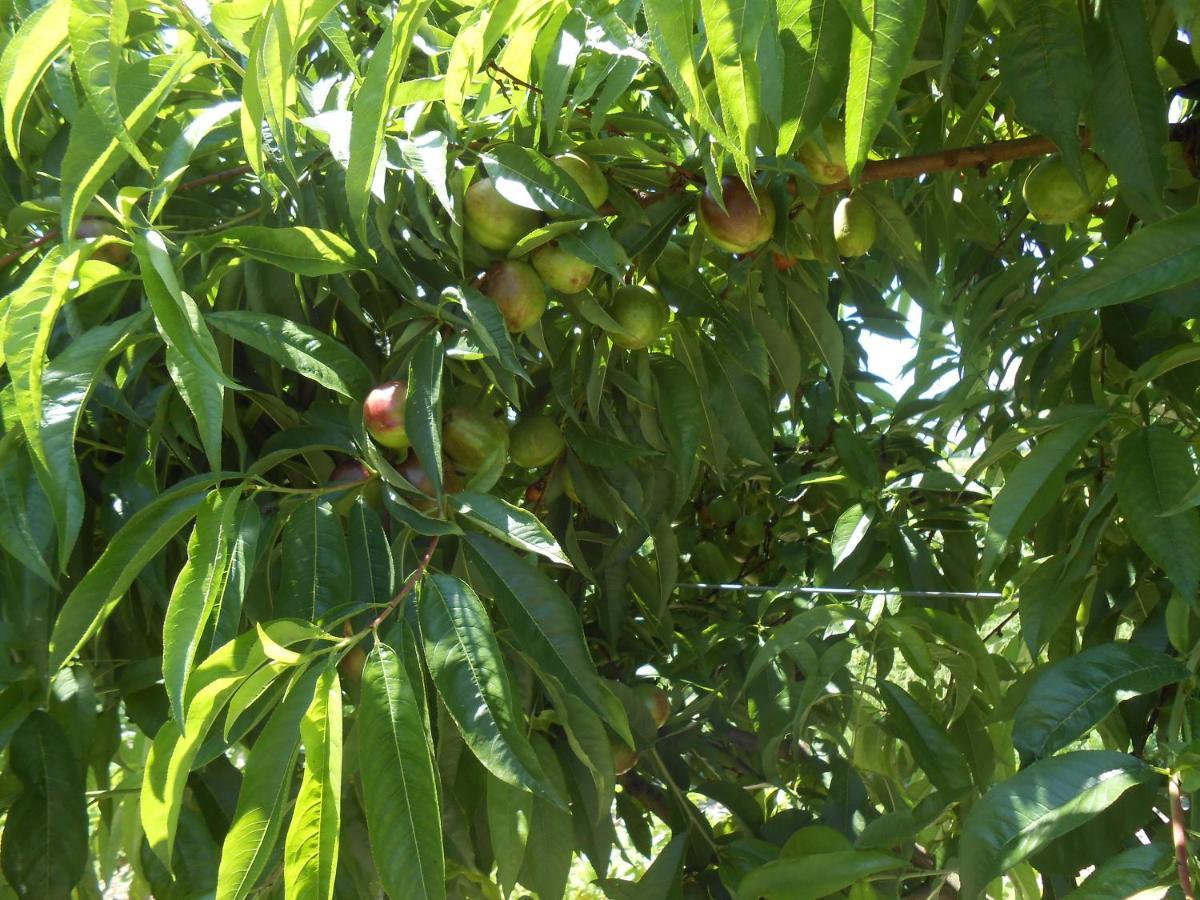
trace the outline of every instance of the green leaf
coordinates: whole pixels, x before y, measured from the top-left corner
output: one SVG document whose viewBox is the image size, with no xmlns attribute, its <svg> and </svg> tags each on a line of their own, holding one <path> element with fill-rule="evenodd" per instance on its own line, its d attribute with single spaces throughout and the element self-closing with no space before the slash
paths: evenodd
<svg viewBox="0 0 1200 900">
<path fill-rule="evenodd" d="M 613 879 L 604 880 L 605 894 L 612 900 L 664 900 L 671 896 L 679 875 L 679 871 L 687 846 L 686 835 L 676 834 L 662 849 L 636 883 Z"/>
<path fill-rule="evenodd" d="M 383 147 L 384 134 L 413 42 L 413 38 L 429 7 L 432 0 L 416 0 L 399 8 L 373 49 L 367 71 L 354 103 L 350 136 L 350 155 L 345 178 L 346 201 L 352 225 L 356 228 L 360 239 L 366 242 L 368 206 L 371 194 L 382 192 L 382 177 L 378 168 Z"/>
<path fill-rule="evenodd" d="M 372 261 L 337 233 L 325 230 L 301 226 L 287 227 L 271 227 L 245 225 L 226 229 L 209 238 L 195 241 L 207 252 L 217 248 L 230 248 L 239 255 L 273 265 L 303 276 L 329 275 L 364 269 L 371 265 Z"/>
<path fill-rule="evenodd" d="M 285 840 L 284 863 L 285 896 L 298 900 L 333 900 L 341 823 L 343 725 L 342 698 L 336 663 L 331 660 L 321 672 L 310 707 L 300 725 L 300 734 L 305 754 L 305 770 Z"/>
<path fill-rule="evenodd" d="M 126 0 L 71 0 L 68 22 L 70 43 L 77 72 L 90 106 L 112 137 L 116 138 L 126 152 L 144 169 L 152 171 L 150 163 L 142 153 L 127 130 L 117 99 L 118 78 L 123 64 L 122 49 L 126 39 L 130 13 Z"/>
<path fill-rule="evenodd" d="M 313 499 L 305 502 L 293 510 L 284 527 L 281 538 L 282 552 L 282 576 L 275 607 L 285 616 L 314 620 L 349 599 L 346 594 L 350 579 L 349 554 L 339 516 L 328 501 Z"/>
<path fill-rule="evenodd" d="M 924 17 L 925 0 L 861 0 L 862 9 L 871 30 L 869 34 L 855 28 L 851 36 L 845 119 L 845 149 L 847 165 L 852 182 L 856 179 L 879 132 L 893 109 L 905 71 L 912 59 Z"/>
<path fill-rule="evenodd" d="M 330 390 L 354 400 L 363 399 L 374 382 L 373 376 L 358 356 L 346 346 L 327 334 L 302 324 L 267 313 L 244 310 L 227 310 L 207 314 L 206 319 L 212 326 L 273 359 L 281 365 L 318 383 Z"/>
<path fill-rule="evenodd" d="M 543 556 L 553 562 L 568 566 L 570 562 L 556 541 L 539 519 L 527 510 L 517 507 L 489 494 L 484 494 L 472 491 L 463 491 L 450 496 L 450 503 L 455 512 L 471 523 L 498 538 L 514 546 Z"/>
<path fill-rule="evenodd" d="M 1083 310 L 1089 310 L 1132 301 L 1194 281 L 1200 260 L 1200 208 L 1194 208 L 1136 230 L 1127 238 L 1114 246 L 1093 267 L 1050 288 L 1037 315 L 1041 318 Z"/>
<path fill-rule="evenodd" d="M 167 864 L 172 860 L 174 842 L 188 776 L 211 727 L 234 693 L 267 662 L 268 656 L 262 640 L 264 634 L 275 644 L 282 647 L 324 636 L 321 631 L 308 624 L 285 620 L 278 620 L 260 625 L 221 646 L 190 673 L 185 700 L 186 722 L 181 725 L 172 720 L 165 722 L 155 736 L 148 755 L 139 800 L 141 824 L 150 847 L 157 857 Z"/>
<path fill-rule="evenodd" d="M 538 795 L 534 795 L 530 828 L 529 845 L 537 849 L 536 853 L 526 852 L 519 877 L 520 883 L 529 888 L 539 897 L 565 897 L 572 861 L 575 842 L 572 817 L 566 809 Z M 560 763 L 548 740 L 536 732 L 531 739 L 537 756 L 559 794 L 566 795 L 568 788 Z"/>
<path fill-rule="evenodd" d="M 536 10 L 541 4 L 527 4 L 520 0 L 498 0 L 496 2 L 477 5 L 463 22 L 455 38 L 446 67 L 444 86 L 445 105 L 455 123 L 464 124 L 463 109 L 468 92 L 483 62 L 494 46 L 506 35 L 511 35 L 518 16 L 531 10 Z"/>
<path fill-rule="evenodd" d="M 1186 510 L 1167 516 L 1176 508 L 1186 489 L 1195 479 L 1195 472 L 1186 442 L 1164 426 L 1151 426 L 1128 435 L 1119 444 L 1116 472 L 1118 506 L 1131 536 L 1154 563 L 1162 568 L 1175 586 L 1186 597 L 1194 597 L 1200 580 L 1200 521 L 1195 510 Z"/>
<path fill-rule="evenodd" d="M 395 562 L 379 515 L 371 506 L 366 497 L 359 495 L 348 513 L 350 566 L 353 587 L 350 599 L 355 602 L 371 604 L 384 604 L 393 596 L 395 588 Z"/>
<path fill-rule="evenodd" d="M 1008 476 L 1003 487 L 993 503 L 985 540 L 984 571 L 990 571 L 1006 548 L 1026 534 L 1040 517 L 1046 514 L 1059 499 L 1068 471 L 1078 462 L 1081 451 L 1107 419 L 1107 412 L 1096 407 L 1080 406 L 1071 409 L 1059 410 L 1060 424 L 1040 438 L 1035 449 L 1022 459 Z"/>
<path fill-rule="evenodd" d="M 684 105 L 701 126 L 729 148 L 735 158 L 745 154 L 740 144 L 728 141 L 724 128 L 712 110 L 706 97 L 696 61 L 698 57 L 693 3 L 674 0 L 644 0 L 643 9 L 651 39 L 662 69 Z"/>
<path fill-rule="evenodd" d="M 924 771 L 931 784 L 943 791 L 954 793 L 969 788 L 972 780 L 966 761 L 943 727 L 936 722 L 916 701 L 912 696 L 901 688 L 886 681 L 880 681 L 878 688 L 888 712 L 888 722 L 894 731 L 908 746 L 916 762 Z"/>
<path fill-rule="evenodd" d="M 109 130 L 90 105 L 80 109 L 71 127 L 68 145 L 62 161 L 60 190 L 63 196 L 61 227 L 63 234 L 74 235 L 84 212 L 104 184 L 117 170 L 128 155 L 125 143 L 110 135 Z M 129 140 L 137 141 L 154 121 L 163 102 L 182 80 L 208 61 L 202 53 L 186 51 L 170 57 L 158 57 L 133 63 L 124 69 L 117 89 L 121 112 L 124 117 Z"/>
<path fill-rule="evenodd" d="M 237 494 L 232 490 L 211 492 L 197 511 L 192 535 L 188 545 L 188 557 L 175 581 L 163 622 L 163 672 L 164 684 L 175 720 L 181 722 L 185 720 L 183 701 L 187 679 L 195 658 L 205 626 L 216 601 L 223 591 L 228 569 L 231 534 L 239 504 Z"/>
<path fill-rule="evenodd" d="M 1162 872 L 1171 854 L 1170 848 L 1164 843 L 1143 844 L 1125 851 L 1097 866 L 1080 886 L 1065 896 L 1065 900 L 1127 900 L 1160 885 Z"/>
<path fill-rule="evenodd" d="M 1164 210 L 1162 198 L 1167 172 L 1168 121 L 1166 95 L 1155 68 L 1155 54 L 1144 9 L 1136 0 L 1107 0 L 1098 6 L 1087 30 L 1087 52 L 1091 67 L 1092 90 L 1088 113 L 1092 145 L 1117 177 L 1122 196 L 1142 221 L 1153 221 L 1162 217 Z"/>
<path fill-rule="evenodd" d="M 185 124 L 181 124 L 178 136 L 167 145 L 158 164 L 154 185 L 147 207 L 147 219 L 151 222 L 156 220 L 182 178 L 194 153 L 206 136 L 216 127 L 239 111 L 241 104 L 237 101 L 230 100 L 199 110 Z"/>
<path fill-rule="evenodd" d="M 438 692 L 465 741 L 482 765 L 498 778 L 559 803 L 563 802 L 550 784 L 525 734 L 500 650 L 483 605 L 468 585 L 453 576 L 437 574 L 425 578 L 420 591 L 419 613 L 427 663 Z"/>
<path fill-rule="evenodd" d="M 167 366 L 173 381 L 196 421 L 205 453 L 213 470 L 220 469 L 224 387 L 239 387 L 224 375 L 217 348 L 194 300 L 182 290 L 162 236 L 156 231 L 138 232 L 134 238 L 134 252 L 138 259 L 143 285 L 159 332 L 167 346 Z"/>
<path fill-rule="evenodd" d="M 441 332 L 434 328 L 418 344 L 410 361 L 405 416 L 405 428 L 423 470 L 429 478 L 435 494 L 441 498 L 443 487 L 442 444 L 441 434 L 442 404 L 441 392 L 443 376 L 444 350 Z"/>
<path fill-rule="evenodd" d="M 568 218 L 595 218 L 597 213 L 578 184 L 561 169 L 536 151 L 513 143 L 503 143 L 480 155 L 480 159 L 500 194 L 514 204 Z"/>
<path fill-rule="evenodd" d="M 84 519 L 85 497 L 75 450 L 75 436 L 83 409 L 87 404 L 100 374 L 107 362 L 130 345 L 148 336 L 149 311 L 144 311 L 89 330 L 71 343 L 49 363 L 42 374 L 40 407 L 41 419 L 38 442 L 40 454 L 32 457 L 38 480 L 47 494 L 53 511 L 58 539 L 60 568 L 65 568 L 71 558 L 71 551 Z"/>
<path fill-rule="evenodd" d="M 659 424 L 668 443 L 672 461 L 670 469 L 674 476 L 677 503 L 681 503 L 691 496 L 691 490 L 699 471 L 700 461 L 700 448 L 704 434 L 704 403 L 698 384 L 682 363 L 667 357 L 656 357 L 652 362 L 656 402 L 659 413 Z"/>
<path fill-rule="evenodd" d="M 217 881 L 216 900 L 241 900 L 250 895 L 270 861 L 281 830 L 300 746 L 300 730 L 313 701 L 315 688 L 323 669 L 313 666 L 297 675 L 284 698 L 274 709 L 250 751 L 245 766 L 236 809 L 223 843 Z"/>
<path fill-rule="evenodd" d="M 998 49 L 1000 73 L 1003 85 L 1015 103 L 1018 120 L 1032 132 L 1044 134 L 1054 141 L 1070 169 L 1080 172 L 1080 148 L 1078 134 L 1081 113 L 1092 89 L 1078 6 L 1071 0 L 1015 0 L 1011 5 L 1012 25 L 1007 24 L 999 30 Z"/>
<path fill-rule="evenodd" d="M 275 151 L 289 169 L 293 169 L 293 155 L 288 121 L 299 91 L 295 73 L 297 53 L 308 41 L 327 14 L 337 5 L 335 0 L 275 0 L 260 16 L 251 36 L 245 77 L 242 82 L 242 132 L 247 154 L 256 171 L 262 171 L 263 122 L 269 127 Z"/>
<path fill-rule="evenodd" d="M 21 900 L 66 900 L 83 876 L 88 860 L 88 822 L 82 764 L 73 757 L 71 739 L 51 715 L 40 709 L 29 713 L 16 732 L 8 749 L 7 775 L 21 783 L 21 789 L 7 810 L 0 848 L 0 869 Z"/>
<path fill-rule="evenodd" d="M 486 796 L 488 829 L 497 867 L 497 880 L 506 896 L 512 893 L 526 853 L 534 799 L 533 795 L 489 774 L 487 777 Z"/>
<path fill-rule="evenodd" d="M 1113 804 L 1127 790 L 1156 776 L 1152 767 L 1133 757 L 1110 751 L 1077 751 L 1039 761 L 990 789 L 966 816 L 959 845 L 961 894 L 965 898 L 980 898 L 990 882 L 1060 836 L 1080 826 Z"/>
<path fill-rule="evenodd" d="M 751 186 L 754 172 L 751 162 L 755 154 L 762 109 L 761 59 L 757 53 L 761 34 L 770 17 L 770 8 L 766 0 L 700 0 L 701 11 L 724 121 L 730 132 L 729 143 L 741 151 L 735 158 L 744 182 Z M 769 78 L 778 73 L 765 73 Z"/>
<path fill-rule="evenodd" d="M 5 47 L 0 59 L 0 108 L 3 112 L 4 134 L 11 158 L 22 162 L 25 158 L 21 151 L 20 140 L 24 118 L 35 90 L 51 64 L 67 45 L 69 16 L 71 0 L 55 0 L 41 7 L 28 16 Z"/>
<path fill-rule="evenodd" d="M 800 612 L 783 624 L 772 629 L 766 642 L 753 657 L 748 668 L 744 684 L 747 686 L 784 651 L 801 643 L 817 632 L 846 620 L 865 621 L 865 614 L 853 607 L 832 604 L 816 607 Z"/>
<path fill-rule="evenodd" d="M 738 900 L 813 900 L 838 893 L 851 885 L 867 881 L 877 875 L 908 867 L 909 863 L 894 856 L 876 851 L 841 850 L 832 852 L 780 858 L 748 873 L 739 884 L 737 894 Z"/>
<path fill-rule="evenodd" d="M 358 751 L 368 829 L 383 888 L 391 897 L 418 897 L 435 900 L 445 897 L 445 866 L 437 774 L 425 722 L 425 714 L 406 669 L 395 650 L 383 643 L 377 643 L 364 666 L 357 730 Z"/>
<path fill-rule="evenodd" d="M 841 94 L 847 79 L 851 37 L 851 23 L 838 0 L 780 0 L 778 6 L 779 26 L 785 66 L 784 81 L 787 87 L 783 94 L 783 119 L 779 134 L 778 151 L 781 156 L 790 153 L 797 140 L 817 128 Z"/>
<path fill-rule="evenodd" d="M 1101 722 L 1124 700 L 1160 689 L 1188 677 L 1188 669 L 1177 660 L 1135 643 L 1113 642 L 1090 647 L 1076 655 L 1058 661 L 1043 669 L 1015 713 L 1012 741 L 1018 750 L 1035 757 L 1049 756 L 1086 734 Z"/>
<path fill-rule="evenodd" d="M 493 540 L 482 535 L 468 534 L 465 538 L 467 558 L 482 577 L 486 594 L 492 598 L 504 619 L 517 637 L 519 646 L 570 693 L 584 700 L 597 713 L 607 717 L 607 708 L 602 697 L 598 676 L 587 646 L 579 614 L 561 588 L 542 571 Z"/>
<path fill-rule="evenodd" d="M 49 668 L 56 671 L 71 660 L 104 623 L 143 568 L 183 526 L 195 516 L 209 489 L 220 476 L 198 476 L 175 485 L 133 515 L 110 540 L 99 558 L 78 583 L 65 602 L 55 622 L 49 645 Z"/>
<path fill-rule="evenodd" d="M 835 397 L 839 394 L 844 369 L 845 347 L 843 337 L 837 322 L 817 296 L 795 280 L 783 279 L 790 304 L 797 315 L 806 335 L 810 340 L 826 365 Z"/>
<path fill-rule="evenodd" d="M 561 237 L 558 242 L 560 247 L 580 259 L 617 278 L 622 278 L 630 263 L 624 249 L 612 236 L 608 229 L 602 223 L 589 223 L 581 231 Z"/>
</svg>

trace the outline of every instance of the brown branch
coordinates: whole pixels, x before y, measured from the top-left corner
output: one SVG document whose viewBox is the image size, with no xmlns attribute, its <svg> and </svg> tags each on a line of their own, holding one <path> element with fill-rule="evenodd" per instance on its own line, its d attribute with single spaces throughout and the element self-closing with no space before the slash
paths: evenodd
<svg viewBox="0 0 1200 900">
<path fill-rule="evenodd" d="M 869 183 L 967 169 L 985 169 L 998 163 L 1057 153 L 1057 147 L 1050 139 L 1040 135 L 1017 139 L 993 142 L 985 144 L 867 162 L 858 179 L 859 185 Z M 822 188 L 823 194 L 851 190 L 849 179 Z"/>
<path fill-rule="evenodd" d="M 1187 834 L 1180 792 L 1179 778 L 1176 774 L 1171 776 L 1168 784 L 1171 806 L 1172 834 L 1176 857 L 1176 864 L 1179 880 L 1185 900 L 1196 900 L 1192 883 L 1187 842 Z"/>
<path fill-rule="evenodd" d="M 413 588 L 425 571 L 431 560 L 432 556 L 438 545 L 439 538 L 434 535 L 418 567 L 409 577 L 398 593 L 392 599 L 384 609 L 369 626 L 372 631 L 376 630 L 379 626 L 396 608 Z"/>
<path fill-rule="evenodd" d="M 252 172 L 253 168 L 249 165 L 243 165 L 220 171 L 181 183 L 176 188 L 175 192 L 186 191 L 233 179 Z"/>
<path fill-rule="evenodd" d="M 48 232 L 44 235 L 24 245 L 0 258 L 0 268 L 4 268 L 17 261 L 29 252 L 47 243 L 56 239 L 60 236 L 60 232 L 56 230 Z"/>
</svg>

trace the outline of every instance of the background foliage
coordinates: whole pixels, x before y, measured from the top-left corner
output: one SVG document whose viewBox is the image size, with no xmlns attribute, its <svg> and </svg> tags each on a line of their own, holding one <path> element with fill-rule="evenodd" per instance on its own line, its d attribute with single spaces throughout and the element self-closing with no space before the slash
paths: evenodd
<svg viewBox="0 0 1200 900">
<path fill-rule="evenodd" d="M 557 897 L 1126 896 L 1188 893 L 1185 864 L 1200 821 L 1177 797 L 1200 785 L 1195 674 L 1200 661 L 1200 486 L 1196 473 L 1200 229 L 1190 116 L 1200 74 L 1190 37 L 1200 11 L 1193 0 L 400 0 L 219 0 L 211 5 L 129 0 L 5 0 L 0 96 L 3 124 L 0 448 L 0 893 L 22 897 Z M 532 330 L 511 336 L 476 278 L 493 256 L 463 233 L 465 187 L 487 175 L 509 199 L 552 215 L 509 255 L 552 241 L 598 267 L 589 291 L 556 297 Z M 502 443 L 464 480 L 441 460 L 443 411 L 469 407 L 500 418 L 545 411 L 564 428 L 567 452 L 536 472 L 509 463 Z M 771 246 L 735 257 L 695 228 L 694 203 L 724 175 L 758 181 L 778 211 Z M 1065 227 L 1029 218 L 1021 182 L 1046 151 L 1080 174 L 1086 140 L 1113 174 L 1092 211 Z M 849 185 L 818 186 L 797 152 L 831 121 L 878 234 L 867 255 L 838 257 L 833 209 Z M 406 379 L 408 431 L 426 484 L 365 434 L 361 402 L 375 382 Z M 670 326 L 647 350 L 623 350 L 608 300 L 621 282 L 653 284 L 672 307 Z M 602 166 L 610 196 L 599 210 L 548 158 L 573 148 Z M 899 397 L 871 371 L 874 345 L 911 351 Z M 864 594 L 696 589 L 723 582 L 886 591 Z M 659 729 L 646 702 L 649 683 L 666 690 L 671 714 Z M 362 460 L 368 477 L 330 483 L 344 461 Z"/>
</svg>

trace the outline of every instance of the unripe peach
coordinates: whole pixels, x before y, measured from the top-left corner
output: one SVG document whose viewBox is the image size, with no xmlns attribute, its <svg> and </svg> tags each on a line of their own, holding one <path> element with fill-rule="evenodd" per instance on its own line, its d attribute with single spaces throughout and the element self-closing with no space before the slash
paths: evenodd
<svg viewBox="0 0 1200 900">
<path fill-rule="evenodd" d="M 721 180 L 724 212 L 707 189 L 698 203 L 698 220 L 707 237 L 720 248 L 732 253 L 747 253 L 757 249 L 769 241 L 773 233 L 776 219 L 776 210 L 773 202 L 765 190 L 756 187 L 753 196 L 740 179 L 728 175 Z"/>
<path fill-rule="evenodd" d="M 567 152 L 555 156 L 552 161 L 578 184 L 594 207 L 598 208 L 605 203 L 609 194 L 609 186 L 601 169 L 593 160 L 579 153 Z"/>
<path fill-rule="evenodd" d="M 508 330 L 514 333 L 521 333 L 536 324 L 546 309 L 547 301 L 544 285 L 532 267 L 522 261 L 502 260 L 492 264 L 485 274 L 482 286 L 482 291 L 498 305 Z"/>
<path fill-rule="evenodd" d="M 574 294 L 585 289 L 591 281 L 595 270 L 593 266 L 556 245 L 546 244 L 536 249 L 531 255 L 530 260 L 537 273 L 549 287 L 562 294 Z"/>
<path fill-rule="evenodd" d="M 406 449 L 409 445 L 405 424 L 405 409 L 407 394 L 407 383 L 402 381 L 390 381 L 379 385 L 371 390 L 363 405 L 364 425 L 375 441 L 383 446 L 399 450 Z"/>
<path fill-rule="evenodd" d="M 465 195 L 465 215 L 464 228 L 467 234 L 485 248 L 498 251 L 507 251 L 523 237 L 541 224 L 543 215 L 538 211 L 514 204 L 499 193 L 493 180 L 489 178 L 482 178 L 469 186 Z"/>
</svg>

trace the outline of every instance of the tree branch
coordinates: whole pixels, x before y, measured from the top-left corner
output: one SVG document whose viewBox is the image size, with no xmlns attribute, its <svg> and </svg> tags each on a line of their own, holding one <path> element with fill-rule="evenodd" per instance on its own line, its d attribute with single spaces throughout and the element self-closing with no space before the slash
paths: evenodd
<svg viewBox="0 0 1200 900">
<path fill-rule="evenodd" d="M 1179 778 L 1176 774 L 1171 776 L 1168 784 L 1171 806 L 1172 834 L 1176 857 L 1176 864 L 1179 880 L 1185 900 L 1195 900 L 1187 844 L 1187 835 L 1184 811 L 1182 805 L 1180 791 Z"/>
</svg>

